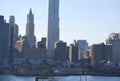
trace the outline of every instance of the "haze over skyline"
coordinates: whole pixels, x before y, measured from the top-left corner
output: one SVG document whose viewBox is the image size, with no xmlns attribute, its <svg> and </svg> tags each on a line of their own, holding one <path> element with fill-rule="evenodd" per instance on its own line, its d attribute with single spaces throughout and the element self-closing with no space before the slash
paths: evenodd
<svg viewBox="0 0 120 81">
<path fill-rule="evenodd" d="M 90 44 L 104 42 L 110 33 L 116 32 L 116 33 L 120 32 L 120 0 L 60 0 L 60 40 L 62 40 L 68 43 L 72 43 L 74 39 L 78 40 L 82 39 L 86 39 Z M 19 28 L 19 34 L 24 35 L 25 35 L 26 28 L 27 16 L 28 13 L 30 8 L 32 8 L 32 11 L 34 15 L 35 23 L 35 35 L 37 39 L 37 41 L 41 40 L 41 37 L 45 37 L 47 36 L 47 32 L 48 14 L 48 0 L 13 0 L 7 1 L 9 0 L 4 0 L 0 2 L 0 15 L 3 15 L 7 21 L 8 22 L 10 14 L 15 16 L 16 24 L 18 24 Z"/>
</svg>

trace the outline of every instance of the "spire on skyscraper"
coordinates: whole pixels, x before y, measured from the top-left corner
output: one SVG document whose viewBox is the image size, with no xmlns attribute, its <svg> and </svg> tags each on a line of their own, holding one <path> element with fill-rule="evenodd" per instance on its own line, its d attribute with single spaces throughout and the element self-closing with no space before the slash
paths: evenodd
<svg viewBox="0 0 120 81">
<path fill-rule="evenodd" d="M 29 14 L 32 14 L 32 9 L 30 8 Z"/>
</svg>

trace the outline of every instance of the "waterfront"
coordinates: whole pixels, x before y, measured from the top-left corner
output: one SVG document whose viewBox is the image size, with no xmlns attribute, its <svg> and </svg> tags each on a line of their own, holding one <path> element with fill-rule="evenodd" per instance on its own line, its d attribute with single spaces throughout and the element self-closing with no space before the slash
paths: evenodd
<svg viewBox="0 0 120 81">
<path fill-rule="evenodd" d="M 0 81 L 34 81 L 35 79 L 35 77 L 34 76 L 30 77 L 17 76 L 13 75 L 0 75 Z M 120 77 L 110 77 L 96 76 L 87 76 L 88 81 L 120 81 Z M 80 76 L 70 76 L 60 77 L 62 76 L 58 77 L 59 76 L 55 77 L 59 80 L 57 81 L 80 81 Z M 82 76 L 82 81 L 85 81 L 85 76 Z"/>
</svg>

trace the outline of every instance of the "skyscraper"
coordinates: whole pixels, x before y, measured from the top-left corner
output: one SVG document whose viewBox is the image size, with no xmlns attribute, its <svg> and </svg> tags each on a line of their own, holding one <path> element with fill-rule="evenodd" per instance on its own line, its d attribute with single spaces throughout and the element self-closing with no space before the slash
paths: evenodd
<svg viewBox="0 0 120 81">
<path fill-rule="evenodd" d="M 48 13 L 49 11 L 48 16 L 48 26 L 47 35 L 47 39 L 46 46 L 48 50 L 48 54 L 50 54 L 47 56 L 53 57 L 54 55 L 54 43 L 58 41 L 59 41 L 59 0 L 49 0 L 49 9 Z"/>
<path fill-rule="evenodd" d="M 9 19 L 10 28 L 11 27 L 13 27 L 13 29 L 11 30 L 13 34 L 13 45 L 14 47 L 16 43 L 18 38 L 18 26 L 19 25 L 15 24 L 15 18 L 12 14 Z"/>
<path fill-rule="evenodd" d="M 35 46 L 36 38 L 34 35 L 34 15 L 32 14 L 32 10 L 30 9 L 28 16 L 27 14 L 27 18 L 26 31 L 26 35 L 30 44 L 30 47 L 33 48 Z"/>
<path fill-rule="evenodd" d="M 10 43 L 9 41 L 10 45 L 10 51 L 9 58 L 8 61 L 9 59 L 9 64 L 12 64 L 13 60 L 13 55 L 14 43 L 14 31 L 15 21 L 15 17 L 14 16 L 10 16 L 9 20 L 10 30 Z"/>
<path fill-rule="evenodd" d="M 8 23 L 6 23 L 5 19 L 4 21 L 4 16 L 1 16 L 0 14 L 0 67 L 4 65 L 8 64 L 9 50 L 9 40 L 10 42 L 9 37 L 10 33 L 9 28 L 10 28 Z"/>
</svg>

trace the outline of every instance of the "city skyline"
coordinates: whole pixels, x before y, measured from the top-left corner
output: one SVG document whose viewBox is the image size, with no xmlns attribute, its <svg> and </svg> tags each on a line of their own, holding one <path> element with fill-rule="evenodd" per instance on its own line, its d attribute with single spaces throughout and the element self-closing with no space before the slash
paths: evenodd
<svg viewBox="0 0 120 81">
<path fill-rule="evenodd" d="M 120 1 L 118 0 L 95 0 L 90 0 L 92 1 L 86 0 L 76 0 L 78 1 L 70 0 L 60 0 L 60 40 L 66 41 L 68 43 L 73 43 L 71 42 L 75 39 L 77 40 L 84 39 L 88 41 L 88 43 L 92 44 L 95 43 L 104 42 L 110 33 L 115 32 L 115 33 L 120 32 Z M 19 28 L 19 34 L 24 35 L 25 35 L 26 27 L 26 16 L 30 8 L 32 8 L 32 12 L 34 13 L 35 17 L 35 35 L 38 42 L 41 38 L 42 37 L 47 37 L 47 30 L 48 12 L 48 0 L 36 0 L 36 2 L 31 0 L 29 1 L 25 1 L 23 0 L 19 1 L 11 0 L 10 2 L 6 0 L 3 1 L 1 1 L 0 6 L 1 7 L 0 10 L 1 15 L 5 16 L 5 20 L 6 19 L 8 23 L 8 20 L 10 15 L 14 15 L 16 20 L 16 24 L 18 24 Z"/>
</svg>

